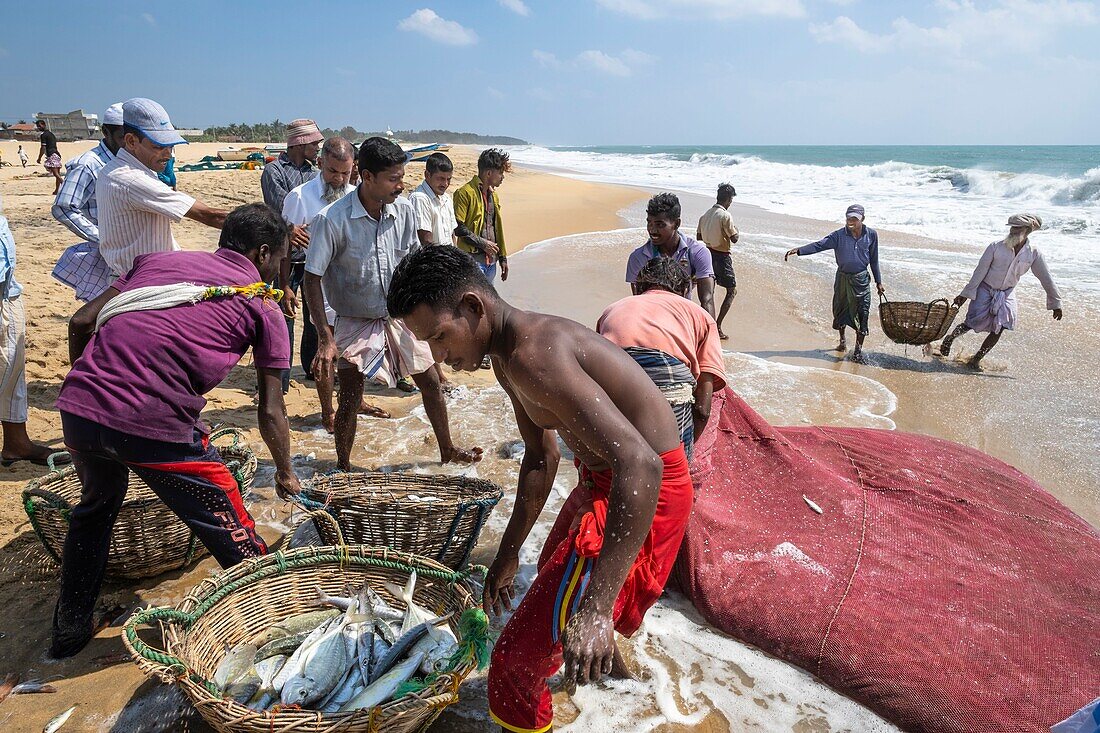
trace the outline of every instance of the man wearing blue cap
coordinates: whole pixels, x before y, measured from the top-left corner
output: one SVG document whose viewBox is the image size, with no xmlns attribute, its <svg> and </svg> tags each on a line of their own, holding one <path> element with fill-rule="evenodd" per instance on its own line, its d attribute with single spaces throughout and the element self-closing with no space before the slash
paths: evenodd
<svg viewBox="0 0 1100 733">
<path fill-rule="evenodd" d="M 826 250 L 834 250 L 838 270 L 834 281 L 833 310 L 833 328 L 839 332 L 837 351 L 846 352 L 845 328 L 850 325 L 856 333 L 856 345 L 851 357 L 855 362 L 863 359 L 862 346 L 868 331 L 870 304 L 870 277 L 867 270 L 869 266 L 880 295 L 884 293 L 878 261 L 878 239 L 876 231 L 864 225 L 865 210 L 861 205 L 853 204 L 846 210 L 846 226 L 833 232 L 817 242 L 789 250 L 784 257 L 785 262 L 792 255 L 803 256 L 810 255 Z"/>
<path fill-rule="evenodd" d="M 161 181 L 156 174 L 163 172 L 175 146 L 187 142 L 175 129 L 163 107 L 152 99 L 134 98 L 123 103 L 123 146 L 112 161 L 103 167 L 96 187 L 99 212 L 100 252 L 115 277 L 130 271 L 136 257 L 142 254 L 180 249 L 171 232 L 171 223 L 180 221 L 184 216 L 220 230 L 228 211 L 210 207 L 184 193 L 175 191 Z"/>
</svg>

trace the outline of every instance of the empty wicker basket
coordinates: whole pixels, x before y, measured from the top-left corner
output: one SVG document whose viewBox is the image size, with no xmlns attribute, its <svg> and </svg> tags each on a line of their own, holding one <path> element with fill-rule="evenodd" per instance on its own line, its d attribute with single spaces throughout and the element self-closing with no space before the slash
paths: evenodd
<svg viewBox="0 0 1100 733">
<path fill-rule="evenodd" d="M 485 480 L 463 477 L 373 472 L 359 473 L 336 473 L 317 477 L 302 491 L 311 506 L 321 504 L 337 519 L 344 538 L 349 544 L 384 547 L 432 559 L 455 570 L 465 567 L 486 520 L 503 495 L 501 488 Z M 317 527 L 325 544 L 336 544 L 336 540 L 326 523 Z"/>
<path fill-rule="evenodd" d="M 408 733 L 425 730 L 446 706 L 458 700 L 458 686 L 478 665 L 475 657 L 464 658 L 452 673 L 442 675 L 420 691 L 374 708 L 327 714 L 291 706 L 258 713 L 215 694 L 211 679 L 228 646 L 250 639 L 275 623 L 301 612 L 316 610 L 316 587 L 334 595 L 342 593 L 346 585 L 359 586 L 366 580 L 396 609 L 405 605 L 385 590 L 382 580 L 403 585 L 414 568 L 419 578 L 414 596 L 417 603 L 437 615 L 452 614 L 451 627 L 459 634 L 455 619 L 475 605 L 463 581 L 465 577 L 430 560 L 383 549 L 353 546 L 349 547 L 306 547 L 248 560 L 201 583 L 175 608 L 155 608 L 137 612 L 126 624 L 123 641 L 135 662 L 147 674 L 179 686 L 204 719 L 220 733 L 268 733 L 273 730 L 300 733 Z M 154 649 L 137 635 L 137 626 L 160 621 L 162 628 L 164 649 Z"/>
<path fill-rule="evenodd" d="M 187 566 L 195 559 L 206 554 L 206 549 L 193 533 L 155 494 L 143 481 L 131 472 L 126 498 L 117 517 L 111 537 L 106 574 L 112 578 L 131 579 L 150 577 Z M 80 500 L 82 488 L 74 467 L 69 466 L 32 481 L 23 492 L 23 505 L 35 532 L 52 558 L 60 562 L 67 534 L 70 513 Z M 228 437 L 231 443 L 217 448 L 244 493 L 249 489 L 257 467 L 257 460 L 252 451 L 240 442 L 241 432 L 235 429 L 221 429 L 210 435 L 212 441 Z"/>
<path fill-rule="evenodd" d="M 945 299 L 937 299 L 930 303 L 914 302 L 889 302 L 883 294 L 881 298 L 879 312 L 882 329 L 889 339 L 897 343 L 912 345 L 925 345 L 942 339 L 950 328 L 960 308 Z"/>
</svg>

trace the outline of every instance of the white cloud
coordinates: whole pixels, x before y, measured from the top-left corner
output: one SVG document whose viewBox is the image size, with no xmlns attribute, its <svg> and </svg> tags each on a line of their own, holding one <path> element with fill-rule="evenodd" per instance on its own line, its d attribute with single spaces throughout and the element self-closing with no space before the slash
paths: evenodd
<svg viewBox="0 0 1100 733">
<path fill-rule="evenodd" d="M 544 102 L 551 102 L 555 100 L 555 96 L 547 90 L 541 87 L 532 87 L 527 90 L 527 95 L 536 100 Z"/>
<path fill-rule="evenodd" d="M 657 58 L 644 52 L 633 49 L 627 49 L 616 55 L 595 49 L 585 50 L 572 59 L 563 61 L 552 53 L 536 49 L 531 52 L 533 57 L 543 69 L 596 71 L 610 76 L 629 77 L 636 68 L 654 62 Z"/>
<path fill-rule="evenodd" d="M 506 95 L 501 91 L 495 87 L 489 86 L 487 89 L 487 93 L 493 98 L 499 100 L 505 99 Z"/>
<path fill-rule="evenodd" d="M 157 24 L 155 17 L 151 13 L 145 12 L 141 14 L 141 18 L 149 25 L 155 27 Z"/>
<path fill-rule="evenodd" d="M 558 68 L 561 66 L 561 62 L 555 54 L 536 49 L 532 51 L 533 58 L 538 62 L 541 67 L 546 68 Z"/>
<path fill-rule="evenodd" d="M 578 55 L 577 60 L 580 64 L 588 66 L 598 71 L 614 76 L 624 77 L 629 76 L 631 72 L 630 68 L 622 59 L 611 56 L 599 50 L 586 50 Z"/>
<path fill-rule="evenodd" d="M 523 0 L 498 0 L 499 4 L 503 7 L 521 16 L 529 16 L 531 12 L 530 9 Z"/>
<path fill-rule="evenodd" d="M 800 18 L 806 16 L 806 10 L 801 0 L 596 0 L 597 4 L 609 10 L 643 20 L 649 20 L 670 16 L 696 16 L 720 20 L 726 20 L 754 16 L 765 16 L 795 18 Z"/>
<path fill-rule="evenodd" d="M 868 31 L 846 16 L 840 16 L 830 23 L 810 25 L 810 33 L 818 42 L 843 44 L 865 53 L 879 53 L 891 50 L 923 50 L 962 56 L 988 55 L 1005 52 L 1010 53 L 1039 48 L 1063 28 L 1096 24 L 1098 17 L 1095 5 L 1071 0 L 1000 0 L 990 7 L 978 8 L 972 0 L 939 0 L 936 4 L 944 15 L 941 25 L 921 26 L 902 16 L 892 21 L 890 33 L 875 33 Z"/>
<path fill-rule="evenodd" d="M 430 39 L 443 44 L 459 46 L 473 45 L 477 43 L 478 37 L 474 31 L 466 28 L 457 22 L 444 19 L 430 9 L 425 8 L 417 10 L 398 24 L 400 30 L 419 33 Z"/>
</svg>

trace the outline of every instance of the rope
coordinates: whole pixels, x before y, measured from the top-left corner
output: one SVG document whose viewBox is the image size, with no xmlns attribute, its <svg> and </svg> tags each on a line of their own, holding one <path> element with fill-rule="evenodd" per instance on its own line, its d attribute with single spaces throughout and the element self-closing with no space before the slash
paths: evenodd
<svg viewBox="0 0 1100 733">
<path fill-rule="evenodd" d="M 848 460 L 854 471 L 861 490 L 862 506 L 862 512 L 860 536 L 856 558 L 851 573 L 844 591 L 831 617 L 825 633 L 822 639 L 816 663 L 816 673 L 820 676 L 821 666 L 825 648 L 833 627 L 852 588 L 860 565 L 864 549 L 867 530 L 868 516 L 868 505 L 867 494 L 869 490 L 858 467 L 845 448 L 830 435 L 824 431 L 820 431 L 841 451 Z"/>
</svg>

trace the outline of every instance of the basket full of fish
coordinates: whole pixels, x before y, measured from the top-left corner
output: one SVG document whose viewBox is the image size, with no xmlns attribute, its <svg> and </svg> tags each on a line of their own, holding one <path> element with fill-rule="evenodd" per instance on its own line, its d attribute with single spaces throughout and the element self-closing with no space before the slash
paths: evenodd
<svg viewBox="0 0 1100 733">
<path fill-rule="evenodd" d="M 106 573 L 110 578 L 139 579 L 185 567 L 208 552 L 197 537 L 156 495 L 137 475 L 130 472 L 126 497 L 118 513 L 111 536 Z M 83 487 L 72 465 L 54 470 L 28 484 L 22 495 L 24 507 L 35 533 L 51 557 L 60 563 L 68 531 L 70 514 L 80 501 Z M 258 465 L 255 455 L 242 441 L 242 432 L 232 428 L 222 428 L 210 434 L 211 443 L 227 437 L 228 443 L 217 445 L 217 450 L 236 480 L 242 494 L 249 490 Z"/>
<path fill-rule="evenodd" d="M 140 610 L 127 622 L 123 641 L 138 666 L 147 674 L 178 685 L 207 722 L 222 733 L 267 733 L 272 730 L 291 730 L 301 733 L 332 731 L 392 733 L 423 730 L 457 697 L 460 684 L 471 672 L 488 664 L 488 618 L 475 604 L 463 581 L 468 577 L 431 560 L 382 548 L 355 546 L 303 547 L 249 560 L 203 582 L 175 607 Z M 138 626 L 160 623 L 161 644 L 149 643 L 138 635 Z"/>
<path fill-rule="evenodd" d="M 426 475 L 396 472 L 336 472 L 317 476 L 305 486 L 296 500 L 308 509 L 325 509 L 336 519 L 343 537 L 348 543 L 387 547 L 436 560 L 455 570 L 464 568 L 489 516 L 504 493 L 500 487 L 486 480 L 463 476 Z M 317 529 L 325 544 L 337 544 L 328 523 L 319 523 Z"/>
</svg>

